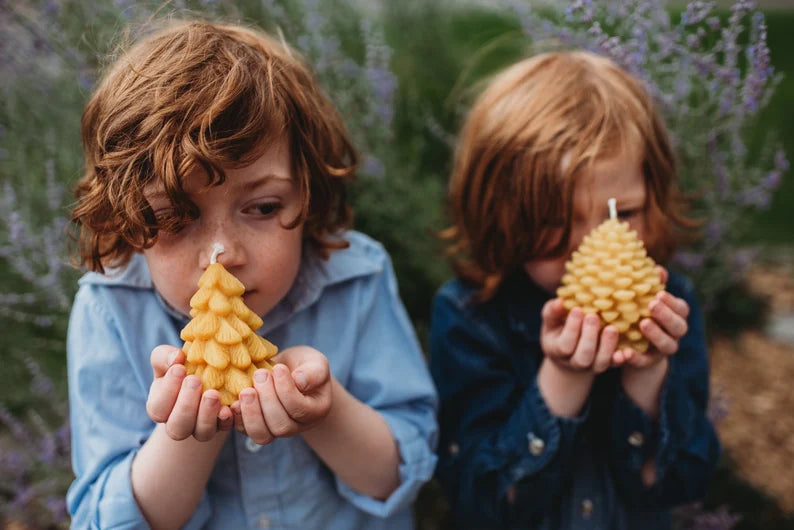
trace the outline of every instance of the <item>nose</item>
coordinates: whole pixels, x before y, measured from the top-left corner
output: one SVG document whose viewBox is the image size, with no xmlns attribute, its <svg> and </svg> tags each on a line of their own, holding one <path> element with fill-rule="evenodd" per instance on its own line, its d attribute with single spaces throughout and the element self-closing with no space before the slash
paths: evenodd
<svg viewBox="0 0 794 530">
<path fill-rule="evenodd" d="M 215 254 L 215 262 L 222 264 L 225 268 L 231 270 L 245 265 L 246 261 L 246 252 L 245 247 L 239 237 L 239 231 L 228 225 L 216 225 L 213 229 L 207 230 L 198 238 L 200 242 L 199 257 L 199 267 L 203 270 L 207 268 L 213 261 L 213 254 Z M 218 252 L 213 252 L 216 244 L 222 246 L 223 250 Z"/>
</svg>

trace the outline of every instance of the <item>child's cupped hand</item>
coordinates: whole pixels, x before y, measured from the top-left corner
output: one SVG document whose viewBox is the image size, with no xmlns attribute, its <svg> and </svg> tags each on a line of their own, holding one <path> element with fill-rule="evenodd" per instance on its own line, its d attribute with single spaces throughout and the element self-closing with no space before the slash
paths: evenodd
<svg viewBox="0 0 794 530">
<path fill-rule="evenodd" d="M 627 360 L 626 365 L 632 368 L 646 368 L 677 352 L 679 347 L 679 342 L 688 331 L 687 319 L 690 309 L 686 301 L 673 295 L 666 291 L 660 291 L 649 304 L 650 318 L 643 318 L 639 324 L 640 330 L 650 343 L 648 350 L 641 354 L 636 352 Z M 667 282 L 668 274 L 663 267 L 657 266 L 663 283 Z"/>
<path fill-rule="evenodd" d="M 254 375 L 254 387 L 242 390 L 237 401 L 232 406 L 235 428 L 259 444 L 267 444 L 280 437 L 289 437 L 306 430 L 322 421 L 330 411 L 332 399 L 331 377 L 327 358 L 316 349 L 305 346 L 297 346 L 284 350 L 271 360 L 276 363 L 272 372 L 260 368 Z"/>
<path fill-rule="evenodd" d="M 619 333 L 616 327 L 608 325 L 601 329 L 600 316 L 593 314 L 585 314 L 581 308 L 575 307 L 569 311 L 564 308 L 562 299 L 556 298 L 547 302 L 542 309 L 541 347 L 545 355 L 559 366 L 572 371 L 599 373 L 603 372 L 611 366 L 619 365 L 626 361 L 623 351 L 616 352 Z"/>
<path fill-rule="evenodd" d="M 151 385 L 146 405 L 147 412 L 152 421 L 166 424 L 166 431 L 172 439 L 182 440 L 192 436 L 200 441 L 207 441 L 220 431 L 230 430 L 233 425 L 233 416 L 229 407 L 221 405 L 218 390 L 212 389 L 202 392 L 202 385 L 200 379 L 193 375 L 187 376 L 184 364 L 186 357 L 182 350 L 173 346 L 159 345 L 152 351 L 150 359 L 154 374 L 154 379 Z"/>
</svg>

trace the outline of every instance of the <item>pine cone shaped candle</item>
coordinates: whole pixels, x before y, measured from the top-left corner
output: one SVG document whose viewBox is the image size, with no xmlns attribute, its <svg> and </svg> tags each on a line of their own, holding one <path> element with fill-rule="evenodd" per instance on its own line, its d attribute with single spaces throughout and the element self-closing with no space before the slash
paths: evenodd
<svg viewBox="0 0 794 530">
<path fill-rule="evenodd" d="M 263 325 L 263 320 L 245 305 L 242 296 L 245 290 L 243 284 L 216 261 L 217 254 L 223 252 L 223 246 L 215 242 L 210 264 L 199 279 L 198 290 L 190 300 L 192 320 L 182 329 L 180 336 L 185 342 L 182 348 L 187 357 L 186 372 L 200 377 L 204 391 L 213 388 L 219 391 L 223 405 L 230 405 L 237 400 L 240 390 L 253 386 L 252 377 L 255 371 L 260 368 L 272 369 L 269 359 L 277 353 L 277 347 L 254 332 Z"/>
<path fill-rule="evenodd" d="M 609 199 L 610 217 L 586 236 L 565 266 L 566 271 L 556 295 L 564 300 L 564 307 L 568 310 L 578 306 L 586 313 L 596 313 L 601 317 L 603 325 L 612 324 L 621 332 L 617 349 L 630 347 L 641 353 L 648 349 L 649 343 L 639 330 L 639 320 L 650 315 L 648 306 L 656 293 L 664 289 L 654 262 L 647 254 L 643 242 L 638 239 L 635 231 L 630 231 L 628 223 L 619 221 L 616 214 L 615 199 Z"/>
</svg>

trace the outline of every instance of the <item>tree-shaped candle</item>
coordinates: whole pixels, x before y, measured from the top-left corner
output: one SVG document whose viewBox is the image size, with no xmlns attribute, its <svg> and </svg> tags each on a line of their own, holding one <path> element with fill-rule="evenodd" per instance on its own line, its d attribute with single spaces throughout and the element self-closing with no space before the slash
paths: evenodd
<svg viewBox="0 0 794 530">
<path fill-rule="evenodd" d="M 219 391 L 222 404 L 230 405 L 237 400 L 240 390 L 253 386 L 252 377 L 257 368 L 273 369 L 268 360 L 278 352 L 278 348 L 254 332 L 263 325 L 263 320 L 247 307 L 242 298 L 245 288 L 241 282 L 216 261 L 218 255 L 224 251 L 223 246 L 215 242 L 209 265 L 198 281 L 199 288 L 190 301 L 192 319 L 181 332 L 180 336 L 185 342 L 183 348 L 187 358 L 185 365 L 187 374 L 196 374 L 201 380 L 204 391 L 213 388 Z"/>
<path fill-rule="evenodd" d="M 565 266 L 566 271 L 556 295 L 563 299 L 565 308 L 581 307 L 585 313 L 596 313 L 602 318 L 602 325 L 610 324 L 615 326 L 620 333 L 618 349 L 630 347 L 642 354 L 650 345 L 639 329 L 639 320 L 650 315 L 648 306 L 656 293 L 664 289 L 654 262 L 647 254 L 643 243 L 634 231 L 629 230 L 629 224 L 617 219 L 615 198 L 610 198 L 608 202 L 610 217 L 586 236 Z"/>
</svg>

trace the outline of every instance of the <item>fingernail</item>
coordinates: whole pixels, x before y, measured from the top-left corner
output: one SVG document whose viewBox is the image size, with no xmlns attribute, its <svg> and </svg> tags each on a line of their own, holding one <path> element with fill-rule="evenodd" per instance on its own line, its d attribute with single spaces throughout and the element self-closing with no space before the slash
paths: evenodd
<svg viewBox="0 0 794 530">
<path fill-rule="evenodd" d="M 240 397 L 244 403 L 250 404 L 253 403 L 254 399 L 254 395 L 251 393 L 245 393 L 240 395 Z"/>
<path fill-rule="evenodd" d="M 182 364 L 178 364 L 168 369 L 167 374 L 174 378 L 179 379 L 183 378 L 186 374 L 185 368 Z"/>
<path fill-rule="evenodd" d="M 655 299 L 650 302 L 649 307 L 650 311 L 653 311 L 659 304 L 659 303 L 658 299 Z"/>
<path fill-rule="evenodd" d="M 217 396 L 213 394 L 208 394 L 210 395 L 205 395 L 203 399 L 205 404 L 209 406 L 213 406 L 219 402 L 218 396 Z"/>
<path fill-rule="evenodd" d="M 293 374 L 293 378 L 298 389 L 302 391 L 306 388 L 308 383 L 306 375 L 302 372 L 296 372 Z"/>
<path fill-rule="evenodd" d="M 196 377 L 188 377 L 190 378 L 186 378 L 187 386 L 191 389 L 196 389 L 200 387 L 201 385 L 201 381 Z"/>
<path fill-rule="evenodd" d="M 171 366 L 174 362 L 179 352 L 179 350 L 178 349 L 174 349 L 168 356 L 167 361 L 168 366 Z"/>
<path fill-rule="evenodd" d="M 254 378 L 255 382 L 262 384 L 267 382 L 269 375 L 267 371 L 268 370 L 257 370 L 254 374 Z"/>
</svg>

